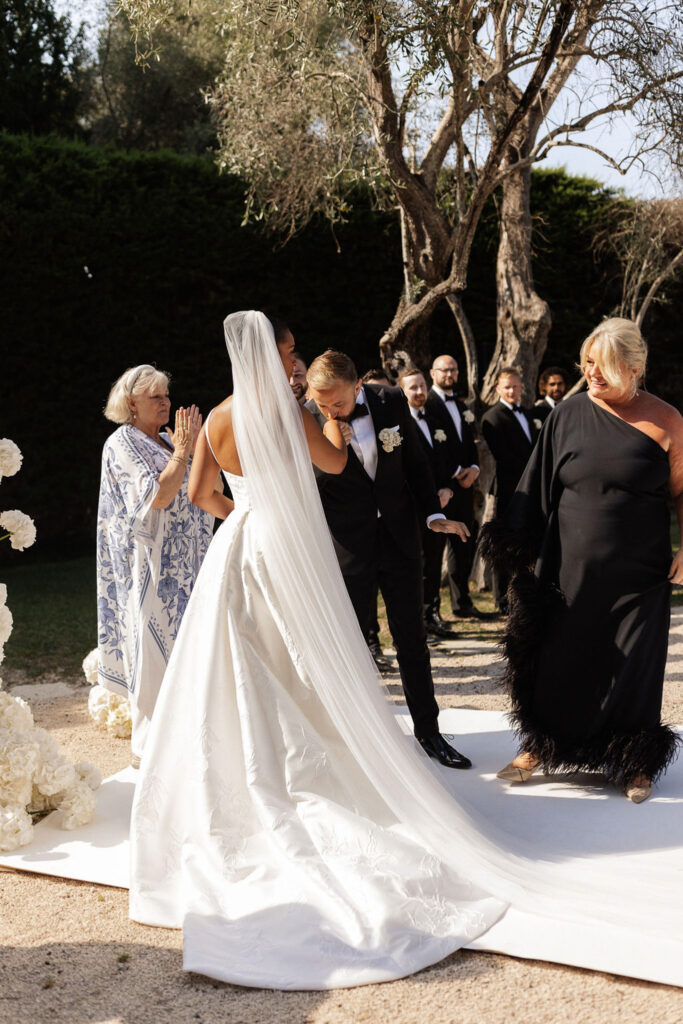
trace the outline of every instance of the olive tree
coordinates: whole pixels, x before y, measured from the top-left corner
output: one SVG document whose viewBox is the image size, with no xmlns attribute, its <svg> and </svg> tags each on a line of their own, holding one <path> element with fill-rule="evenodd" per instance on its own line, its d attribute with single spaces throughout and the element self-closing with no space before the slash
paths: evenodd
<svg viewBox="0 0 683 1024">
<path fill-rule="evenodd" d="M 604 154 L 621 171 L 648 154 L 670 150 L 683 112 L 683 13 L 675 0 L 383 0 L 285 0 L 279 4 L 265 0 L 191 0 L 192 11 L 218 20 L 226 61 L 209 95 L 218 117 L 221 165 L 242 174 L 248 183 L 247 215 L 264 218 L 287 237 L 320 213 L 333 222 L 344 217 L 356 185 L 367 183 L 380 201 L 397 209 L 401 219 L 403 284 L 394 315 L 378 344 L 386 365 L 396 349 L 407 349 L 414 358 L 425 357 L 425 328 L 439 303 L 449 304 L 466 354 L 469 397 L 477 396 L 480 376 L 476 342 L 463 307 L 471 250 L 485 205 L 495 195 L 499 206 L 500 234 L 497 258 L 497 344 L 480 395 L 489 401 L 498 367 L 514 361 L 522 367 L 529 398 L 551 325 L 550 310 L 534 288 L 531 242 L 530 168 L 558 145 L 596 146 L 584 136 L 587 129 L 630 112 L 637 125 L 632 147 L 619 161 Z M 185 0 L 119 0 L 137 30 L 140 50 L 154 51 L 154 32 Z"/>
</svg>

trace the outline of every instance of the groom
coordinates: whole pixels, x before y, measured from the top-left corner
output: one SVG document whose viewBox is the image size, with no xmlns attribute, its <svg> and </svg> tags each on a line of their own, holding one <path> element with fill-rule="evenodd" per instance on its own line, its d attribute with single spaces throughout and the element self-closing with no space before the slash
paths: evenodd
<svg viewBox="0 0 683 1024">
<path fill-rule="evenodd" d="M 349 595 L 363 632 L 367 636 L 377 581 L 384 597 L 389 625 L 394 640 L 403 687 L 418 741 L 429 755 L 450 768 L 470 768 L 471 761 L 448 744 L 438 731 L 438 707 L 435 697 L 424 623 L 420 529 L 416 509 L 434 532 L 467 534 L 462 524 L 444 519 L 432 474 L 415 432 L 405 398 L 399 388 L 362 384 L 350 357 L 330 349 L 311 363 L 307 378 L 311 400 L 307 407 L 323 426 L 329 418 L 346 422 L 344 432 L 348 445 L 348 462 L 339 476 L 315 470 L 323 507 Z"/>
</svg>

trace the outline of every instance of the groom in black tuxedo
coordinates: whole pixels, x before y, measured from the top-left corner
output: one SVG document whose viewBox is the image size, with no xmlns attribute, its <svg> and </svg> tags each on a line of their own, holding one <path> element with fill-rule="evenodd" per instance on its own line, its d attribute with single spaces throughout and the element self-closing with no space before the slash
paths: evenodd
<svg viewBox="0 0 683 1024">
<path fill-rule="evenodd" d="M 498 374 L 496 384 L 498 400 L 483 416 L 481 424 L 483 436 L 496 463 L 494 492 L 496 499 L 496 519 L 501 518 L 505 513 L 520 480 L 537 439 L 538 431 L 532 415 L 520 405 L 523 384 L 519 373 L 515 367 L 503 367 Z M 502 613 L 507 613 L 507 589 L 509 578 L 502 572 L 496 569 L 493 573 L 493 594 Z"/>
<path fill-rule="evenodd" d="M 450 768 L 468 768 L 472 763 L 444 740 L 438 729 L 438 707 L 435 696 L 423 617 L 422 563 L 418 514 L 437 532 L 467 534 L 462 524 L 448 521 L 442 513 L 429 464 L 420 446 L 405 398 L 399 388 L 362 384 L 350 357 L 330 349 L 312 363 L 307 374 L 311 401 L 307 407 L 323 426 L 327 418 L 346 422 L 344 433 L 349 447 L 347 465 L 339 476 L 315 470 L 321 499 L 347 589 L 364 636 L 370 623 L 376 582 L 383 592 L 389 625 L 394 640 L 403 687 L 417 739 L 428 754 Z"/>
</svg>

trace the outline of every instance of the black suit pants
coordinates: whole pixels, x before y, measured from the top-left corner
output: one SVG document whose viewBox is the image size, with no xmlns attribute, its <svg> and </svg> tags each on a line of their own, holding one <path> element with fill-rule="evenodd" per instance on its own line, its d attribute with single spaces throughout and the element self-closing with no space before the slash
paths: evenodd
<svg viewBox="0 0 683 1024">
<path fill-rule="evenodd" d="M 445 510 L 446 518 L 464 522 L 470 531 L 471 537 L 464 543 L 456 534 L 447 534 L 446 545 L 446 565 L 452 610 L 464 609 L 472 605 L 469 593 L 469 578 L 472 568 L 476 547 L 476 525 L 474 515 L 473 496 L 471 488 L 456 490 L 454 497 Z M 458 489 L 458 484 L 454 480 L 453 486 Z"/>
<path fill-rule="evenodd" d="M 384 598 L 389 628 L 393 637 L 404 692 L 417 737 L 427 737 L 438 730 L 438 707 L 435 697 L 423 615 L 422 562 L 419 549 L 409 558 L 396 544 L 380 517 L 377 524 L 376 558 L 359 572 L 344 575 L 345 583 L 364 636 L 367 636 L 374 610 L 375 587 L 378 582 Z"/>
</svg>

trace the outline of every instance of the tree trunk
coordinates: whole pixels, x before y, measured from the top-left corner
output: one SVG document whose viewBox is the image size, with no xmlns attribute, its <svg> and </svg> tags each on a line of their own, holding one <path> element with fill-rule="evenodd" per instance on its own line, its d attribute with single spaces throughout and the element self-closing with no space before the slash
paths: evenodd
<svg viewBox="0 0 683 1024">
<path fill-rule="evenodd" d="M 531 250 L 532 222 L 530 207 L 531 173 L 529 167 L 518 172 L 510 174 L 503 180 L 500 216 L 500 237 L 497 258 L 497 338 L 495 350 L 485 376 L 482 388 L 482 399 L 487 403 L 494 401 L 496 375 L 503 366 L 514 365 L 520 368 L 524 385 L 523 400 L 528 406 L 535 400 L 538 369 L 545 350 L 552 321 L 549 306 L 535 291 L 533 278 Z"/>
</svg>

